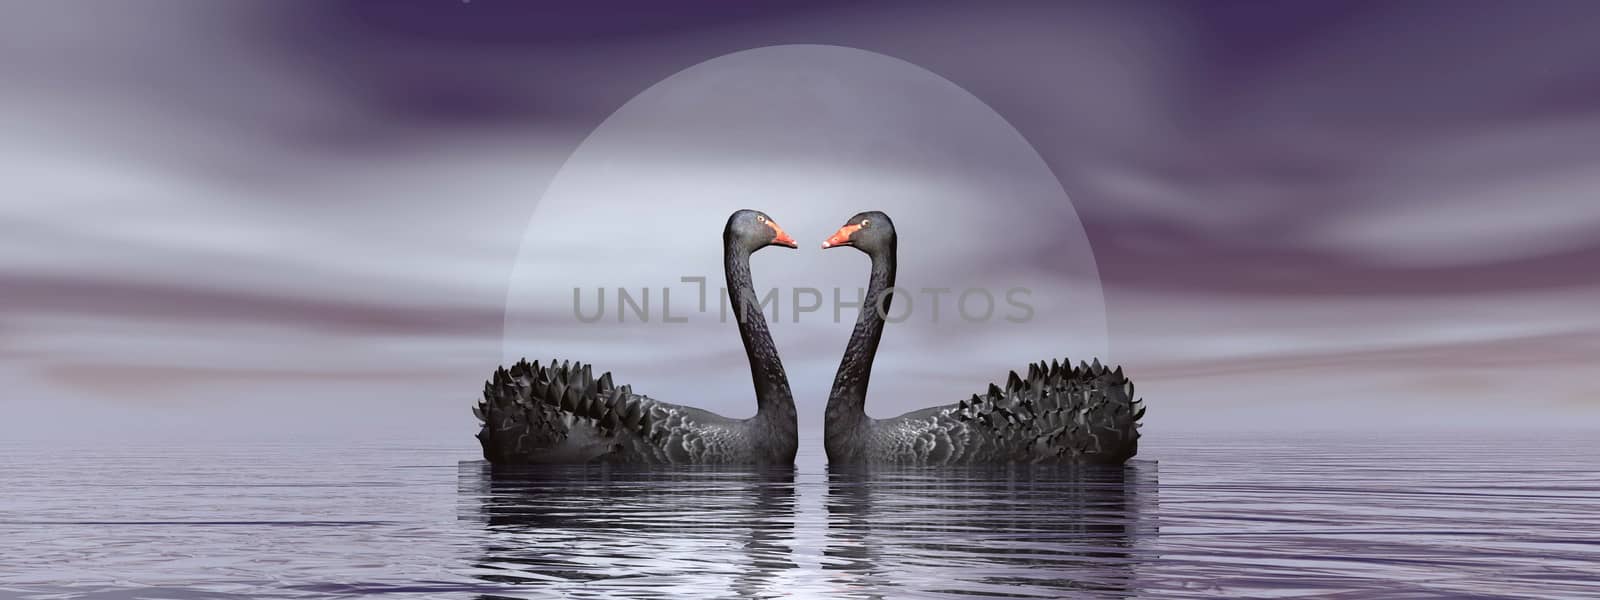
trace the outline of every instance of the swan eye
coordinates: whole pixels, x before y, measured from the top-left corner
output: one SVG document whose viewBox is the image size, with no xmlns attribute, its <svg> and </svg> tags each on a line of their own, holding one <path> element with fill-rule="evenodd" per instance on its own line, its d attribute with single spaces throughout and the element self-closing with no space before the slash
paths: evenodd
<svg viewBox="0 0 1600 600">
<path fill-rule="evenodd" d="M 870 225 L 870 219 L 863 219 L 860 224 L 861 229 L 862 228 L 868 228 Z"/>
</svg>

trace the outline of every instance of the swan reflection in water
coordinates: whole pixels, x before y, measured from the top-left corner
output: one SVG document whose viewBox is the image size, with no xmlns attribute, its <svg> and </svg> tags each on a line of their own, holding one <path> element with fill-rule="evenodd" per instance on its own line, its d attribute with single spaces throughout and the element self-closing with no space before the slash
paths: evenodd
<svg viewBox="0 0 1600 600">
<path fill-rule="evenodd" d="M 476 507 L 466 507 L 463 518 L 480 520 L 487 531 L 476 573 L 481 580 L 505 586 L 504 594 L 562 597 L 670 597 L 673 590 L 696 590 L 695 597 L 756 597 L 780 594 L 785 585 L 782 578 L 794 576 L 795 474 L 793 467 L 708 467 L 625 468 L 602 466 L 570 466 L 527 468 L 492 467 L 482 463 L 463 463 L 461 488 L 476 500 Z"/>
<path fill-rule="evenodd" d="M 828 474 L 825 570 L 835 589 L 853 597 L 894 598 L 910 592 L 964 596 L 1064 597 L 1085 595 L 1120 597 L 1136 592 L 1136 564 L 1148 555 L 1142 550 L 1157 531 L 1148 516 L 1155 512 L 1156 464 L 1139 461 L 1122 466 L 942 468 L 832 468 Z"/>
<path fill-rule="evenodd" d="M 595 466 L 519 469 L 469 462 L 461 466 L 462 518 L 481 522 L 481 553 L 473 558 L 473 575 L 493 591 L 484 597 L 822 597 L 889 598 L 913 594 L 987 595 L 1047 597 L 1088 594 L 1114 597 L 1136 592 L 1135 576 L 1145 539 L 1154 535 L 1155 465 L 1138 461 L 1122 467 L 941 469 L 877 467 L 798 473 L 793 468 L 703 467 L 636 469 Z"/>
</svg>

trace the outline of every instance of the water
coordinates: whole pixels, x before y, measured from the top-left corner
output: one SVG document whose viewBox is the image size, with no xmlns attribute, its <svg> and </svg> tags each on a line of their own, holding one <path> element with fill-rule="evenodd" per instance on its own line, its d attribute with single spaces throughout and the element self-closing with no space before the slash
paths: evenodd
<svg viewBox="0 0 1600 600">
<path fill-rule="evenodd" d="M 223 446 L 139 445 L 112 449 L 0 443 L 0 598 L 247 598 L 358 597 L 458 598 L 945 597 L 1600 597 L 1600 443 L 1585 434 L 1483 437 L 1465 434 L 1430 438 L 1277 436 L 1149 438 L 1140 460 L 1124 468 L 1073 471 L 1056 469 L 827 471 L 813 441 L 805 443 L 798 468 L 774 470 L 687 469 L 647 471 L 597 468 L 491 473 L 464 444 L 262 445 Z"/>
</svg>

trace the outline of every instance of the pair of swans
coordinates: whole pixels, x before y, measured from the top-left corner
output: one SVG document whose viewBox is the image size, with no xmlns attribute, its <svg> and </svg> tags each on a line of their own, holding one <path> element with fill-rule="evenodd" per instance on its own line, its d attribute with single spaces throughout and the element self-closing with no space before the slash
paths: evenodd
<svg viewBox="0 0 1600 600">
<path fill-rule="evenodd" d="M 613 382 L 608 372 L 595 378 L 589 365 L 565 361 L 545 364 L 523 362 L 496 371 L 474 411 L 483 424 L 478 436 L 487 460 L 495 464 L 563 464 L 597 462 L 640 464 L 792 464 L 798 447 L 796 412 L 788 380 L 755 297 L 750 270 L 750 255 L 769 246 L 798 247 L 776 222 L 760 211 L 740 210 L 731 215 L 722 234 L 727 289 L 749 362 L 757 406 L 756 416 L 744 420 L 726 418 L 700 409 L 657 401 Z M 986 391 L 956 403 L 915 411 L 889 419 L 871 419 L 864 409 L 873 360 L 881 338 L 896 276 L 896 234 L 889 216 L 875 211 L 855 215 L 823 244 L 823 248 L 850 246 L 871 257 L 871 276 L 866 296 L 826 404 L 825 445 L 830 464 L 974 465 L 1012 463 L 1123 463 L 1136 453 L 1141 405 L 1120 368 L 1112 370 L 1098 364 L 1042 363 L 1028 365 L 1026 378 L 1011 371 L 1003 387 L 991 383 Z M 883 297 L 878 311 L 871 301 Z"/>
</svg>

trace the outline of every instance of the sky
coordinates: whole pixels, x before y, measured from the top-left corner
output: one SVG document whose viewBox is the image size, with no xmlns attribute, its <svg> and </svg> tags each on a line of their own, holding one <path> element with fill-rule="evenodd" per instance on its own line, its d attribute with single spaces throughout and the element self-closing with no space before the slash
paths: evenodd
<svg viewBox="0 0 1600 600">
<path fill-rule="evenodd" d="M 757 287 L 855 290 L 866 278 L 866 259 L 851 250 L 818 250 L 819 242 L 858 209 L 890 212 L 901 235 L 901 286 L 1033 290 L 1037 318 L 1026 324 L 912 318 L 887 330 L 868 407 L 877 417 L 960 399 L 1036 359 L 1097 357 L 1123 365 L 1149 407 L 1145 434 L 1224 430 L 1600 427 L 1600 386 L 1589 372 L 1600 357 L 1600 171 L 1600 47 L 1589 2 L 1017 3 L 995 6 L 920 3 L 618 3 L 603 10 L 481 0 L 432 2 L 8 3 L 0 29 L 0 351 L 0 437 L 80 443 L 122 439 L 433 439 L 473 444 L 470 405 L 494 366 L 514 356 L 584 359 L 653 397 L 743 417 L 754 412 L 734 326 L 698 313 L 686 323 L 578 323 L 571 315 L 572 288 L 672 288 L 674 307 L 694 298 L 685 275 L 720 284 L 719 228 L 735 207 L 767 210 L 802 246 L 764 250 L 753 259 Z M 848 329 L 825 306 L 793 323 L 784 313 L 772 328 L 795 389 L 802 427 L 815 430 Z"/>
</svg>

